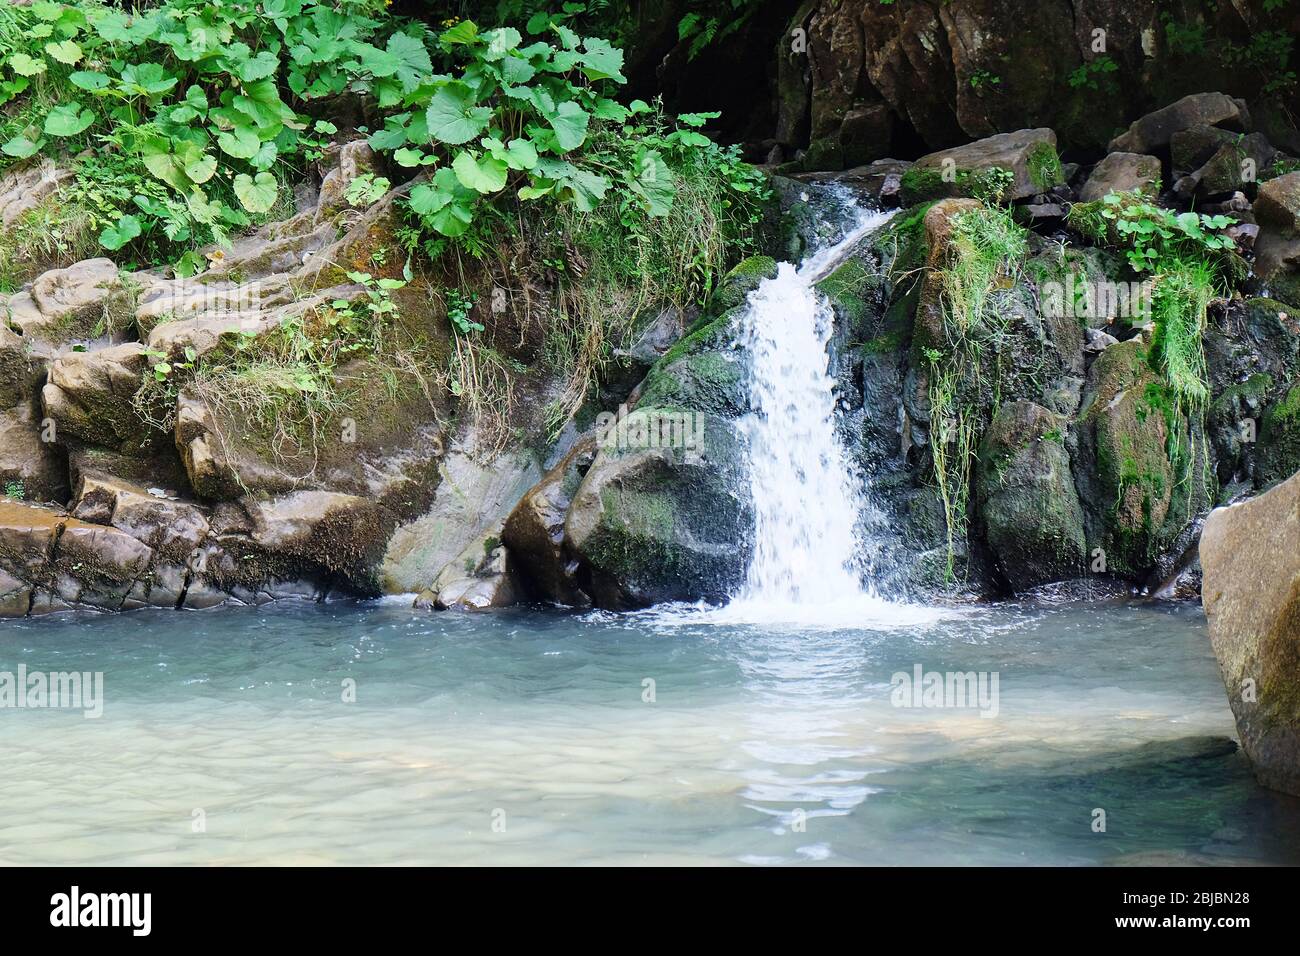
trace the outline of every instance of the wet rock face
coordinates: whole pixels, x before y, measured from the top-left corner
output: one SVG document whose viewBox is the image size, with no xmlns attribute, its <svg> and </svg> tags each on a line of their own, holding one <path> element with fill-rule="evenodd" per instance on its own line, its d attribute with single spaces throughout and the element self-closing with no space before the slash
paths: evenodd
<svg viewBox="0 0 1300 956">
<path fill-rule="evenodd" d="M 666 601 L 724 601 L 743 581 L 751 557 L 754 517 L 748 489 L 749 461 L 735 421 L 749 409 L 737 336 L 736 316 L 748 293 L 777 271 L 774 260 L 758 255 L 741 263 L 726 277 L 709 314 L 655 362 L 622 411 L 599 420 L 520 500 L 503 525 L 502 534 L 523 592 L 532 598 L 567 605 L 623 610 Z"/>
<path fill-rule="evenodd" d="M 981 442 L 976 480 L 979 505 L 992 555 L 1014 590 L 1023 591 L 1045 583 L 1079 577 L 1085 572 L 1087 552 L 1082 511 L 1074 483 L 1069 454 L 1064 444 L 1068 420 L 1028 401 L 1002 405 Z"/>
<path fill-rule="evenodd" d="M 742 583 L 749 564 L 754 519 L 747 493 L 747 463 L 738 437 L 730 420 L 702 412 L 703 440 L 700 449 L 602 447 L 575 493 L 565 521 L 563 547 L 579 559 L 578 581 L 599 607 L 629 609 L 667 601 L 724 601 Z M 665 410 L 640 408 L 627 418 L 628 427 L 651 426 Z"/>
<path fill-rule="evenodd" d="M 1211 512 L 1201 536 L 1200 559 L 1204 574 L 1202 592 L 1212 642 L 1245 752 L 1250 757 L 1261 784 L 1300 796 L 1300 699 L 1297 695 L 1296 673 L 1300 663 L 1300 478 L 1299 474 L 1252 501 Z"/>
</svg>

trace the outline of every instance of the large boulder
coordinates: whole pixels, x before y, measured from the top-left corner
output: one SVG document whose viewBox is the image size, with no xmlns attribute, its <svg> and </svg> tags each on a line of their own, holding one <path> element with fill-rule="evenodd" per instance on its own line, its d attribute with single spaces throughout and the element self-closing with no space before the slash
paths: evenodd
<svg viewBox="0 0 1300 956">
<path fill-rule="evenodd" d="M 1082 512 L 1071 471 L 1069 454 L 1065 446 L 1066 419 L 1030 402 L 1014 402 L 1000 408 L 981 442 L 977 472 L 977 496 L 989 546 L 998 567 L 1016 592 L 1046 583 L 1081 576 L 1085 569 L 1087 551 Z"/>
<path fill-rule="evenodd" d="M 1300 172 L 1294 172 L 1261 183 L 1254 207 L 1254 213 L 1261 227 L 1254 246 L 1256 274 L 1272 296 L 1294 305 L 1300 305 Z"/>
<path fill-rule="evenodd" d="M 1111 192 L 1128 192 L 1139 190 L 1147 194 L 1154 194 L 1161 178 L 1161 163 L 1157 157 L 1143 154 L 1124 152 L 1114 152 L 1109 154 L 1093 169 L 1079 195 L 1079 200 L 1087 202 L 1101 199 Z"/>
<path fill-rule="evenodd" d="M 973 195 L 983 183 L 991 188 L 997 182 L 989 176 L 995 171 L 1004 171 L 1012 176 L 1003 197 L 1009 200 L 1024 199 L 1049 190 L 1065 181 L 1056 148 L 1056 133 L 1047 127 L 997 134 L 965 145 L 929 154 L 918 159 L 902 178 L 903 199 L 907 205 L 943 196 Z"/>
<path fill-rule="evenodd" d="M 0 489 L 11 496 L 34 501 L 66 501 L 69 489 L 67 467 L 53 442 L 45 441 L 43 435 L 48 434 L 36 418 L 31 403 L 24 403 L 0 411 Z"/>
<path fill-rule="evenodd" d="M 676 422 L 682 414 L 701 415 L 692 422 L 702 426 L 702 438 L 697 447 L 648 447 L 655 443 L 611 437 L 597 455 L 573 497 L 565 525 L 565 547 L 583 563 L 580 573 L 596 605 L 619 610 L 670 601 L 724 600 L 743 580 L 752 550 L 754 518 L 748 490 L 748 467 L 741 441 L 731 421 L 715 414 L 682 412 L 641 407 L 620 423 L 629 435 L 662 434 L 661 424 L 668 418 Z"/>
<path fill-rule="evenodd" d="M 89 443 L 137 455 L 146 453 L 166 436 L 143 421 L 135 409 L 134 400 L 149 366 L 147 347 L 135 341 L 86 352 L 67 352 L 53 362 L 42 395 L 45 416 L 53 420 L 59 442 L 71 436 Z"/>
<path fill-rule="evenodd" d="M 311 571 L 321 569 L 341 577 L 353 592 L 369 595 L 382 593 L 377 573 L 392 524 L 373 501 L 356 496 L 326 491 L 299 491 L 269 499 L 247 498 L 241 503 L 252 522 L 248 537 L 253 547 L 282 562 L 298 563 Z"/>
<path fill-rule="evenodd" d="M 521 498 L 504 524 L 502 536 L 526 589 L 537 599 L 565 605 L 588 606 L 592 601 L 577 579 L 579 562 L 564 549 L 565 521 L 574 496 L 598 451 L 596 435 L 588 434 L 575 443 L 572 449 L 531 489 Z"/>
<path fill-rule="evenodd" d="M 379 570 L 384 589 L 390 593 L 419 593 L 428 588 L 448 566 L 490 535 L 500 535 L 500 525 L 521 498 L 542 476 L 542 471 L 530 454 L 508 451 L 489 463 L 476 453 L 477 436 L 472 432 L 461 435 L 437 464 L 438 484 L 426 508 L 397 525 L 388 541 Z"/>
<path fill-rule="evenodd" d="M 430 607 L 442 610 L 481 610 L 489 608 L 510 606 L 519 602 L 524 594 L 514 570 L 512 554 L 502 542 L 498 525 L 482 538 L 476 540 L 441 571 L 428 588 L 417 596 L 416 607 Z"/>
<path fill-rule="evenodd" d="M 44 273 L 30 283 L 26 289 L 11 296 L 5 307 L 9 323 L 27 339 L 34 342 L 33 349 L 45 353 L 67 343 L 121 334 L 130 323 L 131 311 L 130 292 L 121 280 L 118 268 L 110 259 L 96 258 Z"/>
<path fill-rule="evenodd" d="M 183 565 L 208 537 L 209 527 L 206 510 L 159 487 L 146 488 L 121 478 L 82 473 L 72 507 L 72 516 L 87 522 L 111 526 L 127 533 L 166 558 Z"/>
<path fill-rule="evenodd" d="M 0 587 L 4 588 L 3 612 L 12 615 L 37 614 L 74 608 L 109 610 L 148 605 L 174 607 L 179 599 L 184 573 L 182 568 L 160 562 L 151 547 L 121 529 L 81 521 L 53 508 L 0 501 Z M 27 597 L 27 607 L 23 607 L 22 595 Z"/>
<path fill-rule="evenodd" d="M 1300 600 L 1300 477 L 1299 473 L 1272 490 L 1248 502 L 1213 511 L 1205 523 L 1200 542 L 1200 558 L 1203 571 L 1202 597 L 1209 623 L 1211 643 L 1220 666 L 1241 741 L 1262 785 L 1300 796 Z"/>
<path fill-rule="evenodd" d="M 1133 122 L 1126 131 L 1111 141 L 1109 150 L 1140 153 L 1148 153 L 1168 148 L 1174 135 L 1196 126 L 1217 126 L 1240 132 L 1249 132 L 1251 123 L 1244 101 L 1216 92 L 1189 94 L 1188 95 Z"/>
</svg>

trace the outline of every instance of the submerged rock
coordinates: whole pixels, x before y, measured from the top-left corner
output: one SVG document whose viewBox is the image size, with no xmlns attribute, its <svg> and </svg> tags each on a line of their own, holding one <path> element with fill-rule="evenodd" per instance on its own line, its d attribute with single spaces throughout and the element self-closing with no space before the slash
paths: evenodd
<svg viewBox="0 0 1300 956">
<path fill-rule="evenodd" d="M 1248 502 L 1213 511 L 1206 522 L 1200 541 L 1200 557 L 1204 575 L 1202 593 L 1213 649 L 1218 660 L 1243 747 L 1263 785 L 1300 796 L 1300 643 L 1300 477 L 1299 473 L 1272 490 Z"/>
</svg>

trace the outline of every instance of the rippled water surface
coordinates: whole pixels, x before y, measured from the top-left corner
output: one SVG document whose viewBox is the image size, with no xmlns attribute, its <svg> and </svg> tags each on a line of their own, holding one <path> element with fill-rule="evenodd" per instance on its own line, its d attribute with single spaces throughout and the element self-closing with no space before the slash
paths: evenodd
<svg viewBox="0 0 1300 956">
<path fill-rule="evenodd" d="M 1069 864 L 1300 859 L 1298 803 L 1256 787 L 1243 757 L 1223 745 L 1235 731 L 1198 609 L 1144 606 L 987 608 L 892 628 L 820 630 L 732 623 L 688 611 L 619 616 L 538 610 L 476 615 L 436 614 L 398 606 L 333 604 L 52 618 L 0 623 L 0 669 L 103 671 L 107 703 L 98 721 L 69 710 L 0 709 L 0 863 L 684 863 Z M 927 670 L 998 672 L 999 713 L 986 719 L 973 709 L 903 709 L 890 705 L 890 676 L 919 664 Z M 1091 830 L 1096 807 L 1106 810 L 1106 833 Z M 356 681 L 356 702 L 342 700 L 348 678 Z"/>
</svg>

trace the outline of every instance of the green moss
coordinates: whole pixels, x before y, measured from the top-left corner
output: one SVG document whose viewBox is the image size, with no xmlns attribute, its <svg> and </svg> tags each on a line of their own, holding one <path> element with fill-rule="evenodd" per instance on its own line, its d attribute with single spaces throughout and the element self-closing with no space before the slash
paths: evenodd
<svg viewBox="0 0 1300 956">
<path fill-rule="evenodd" d="M 739 365 L 722 352 L 706 351 L 682 356 L 666 365 L 662 360 L 654 366 L 646 378 L 640 401 L 642 405 L 674 410 L 715 412 L 731 418 L 744 412 L 744 399 Z"/>
<path fill-rule="evenodd" d="M 1042 142 L 1033 146 L 1028 153 L 1026 159 L 1030 180 L 1039 189 L 1045 191 L 1064 182 L 1063 168 L 1055 148 L 1050 143 Z"/>
<path fill-rule="evenodd" d="M 777 263 L 772 257 L 764 255 L 754 255 L 742 260 L 724 276 L 710 304 L 713 311 L 719 313 L 732 309 L 743 304 L 749 294 L 764 280 L 775 276 L 777 271 Z"/>
<path fill-rule="evenodd" d="M 862 344 L 861 348 L 864 353 L 870 355 L 886 355 L 901 351 L 905 341 L 905 331 L 901 329 L 892 329 L 874 337 Z"/>
<path fill-rule="evenodd" d="M 852 335 L 861 335 L 868 312 L 868 295 L 884 281 L 879 274 L 868 269 L 860 259 L 854 258 L 846 261 L 830 275 L 817 284 L 816 288 L 829 299 L 841 322 L 842 327 L 848 329 Z"/>
<path fill-rule="evenodd" d="M 945 180 L 943 170 L 937 167 L 925 167 L 919 168 L 914 166 L 902 175 L 900 182 L 903 203 L 908 206 L 953 197 L 992 199 L 1014 177 L 1012 172 L 1001 167 L 974 170 L 962 169 L 956 170 L 952 181 Z"/>
</svg>

